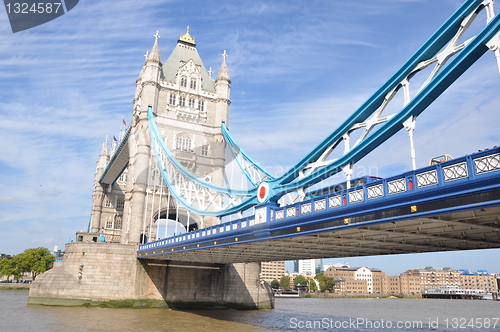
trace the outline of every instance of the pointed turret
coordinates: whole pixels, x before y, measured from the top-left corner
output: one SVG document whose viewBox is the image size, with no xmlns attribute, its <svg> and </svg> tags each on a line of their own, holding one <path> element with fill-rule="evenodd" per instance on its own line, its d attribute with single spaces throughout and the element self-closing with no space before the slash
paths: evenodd
<svg viewBox="0 0 500 332">
<path fill-rule="evenodd" d="M 222 53 L 223 58 L 223 62 L 222 62 L 218 75 L 216 79 L 216 82 L 222 80 L 226 81 L 230 84 L 231 82 L 227 67 L 226 61 L 227 55 L 225 49 L 223 55 Z"/>
<path fill-rule="evenodd" d="M 106 141 L 102 144 L 102 148 L 100 154 L 96 163 L 96 169 L 94 183 L 94 188 L 92 198 L 92 209 L 90 226 L 88 232 L 98 232 L 101 216 L 103 199 L 104 197 L 104 192 L 103 188 L 99 182 L 100 177 L 101 177 L 106 166 L 109 160 L 108 145 L 108 137 L 106 137 Z"/>
<path fill-rule="evenodd" d="M 215 81 L 215 91 L 218 98 L 216 105 L 216 124 L 220 124 L 222 122 L 228 123 L 228 112 L 230 101 L 230 86 L 231 82 L 226 62 L 227 54 L 225 50 L 222 55 L 223 59 L 218 75 Z"/>
<path fill-rule="evenodd" d="M 150 52 L 148 56 L 147 54 L 146 60 L 146 64 L 150 62 L 158 63 L 161 67 L 162 64 L 161 63 L 160 53 L 158 45 L 158 40 L 160 37 L 157 30 L 155 36 L 154 34 L 155 40 L 155 41 L 151 51 Z"/>
<path fill-rule="evenodd" d="M 158 31 L 154 34 L 155 41 L 151 51 L 145 54 L 145 62 L 140 74 L 136 81 L 136 91 L 134 101 L 134 108 L 137 112 L 136 115 L 143 113 L 142 117 L 147 120 L 147 106 L 153 106 L 153 112 L 156 112 L 159 89 L 159 84 L 164 78 L 162 69 L 162 65 L 158 43 L 159 36 Z"/>
<path fill-rule="evenodd" d="M 107 156 L 108 154 L 108 137 L 106 137 L 106 141 L 104 142 L 103 142 L 101 151 L 100 156 Z"/>
<path fill-rule="evenodd" d="M 108 137 L 106 137 L 106 141 L 104 142 L 103 142 L 101 151 L 97 162 L 96 173 L 96 179 L 102 175 L 103 174 L 101 174 L 105 167 L 109 159 L 108 144 Z"/>
</svg>

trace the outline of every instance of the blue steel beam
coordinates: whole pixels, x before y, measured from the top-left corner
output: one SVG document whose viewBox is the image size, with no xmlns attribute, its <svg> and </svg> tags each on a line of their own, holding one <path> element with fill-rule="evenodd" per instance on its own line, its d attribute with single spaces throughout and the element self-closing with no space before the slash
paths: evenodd
<svg viewBox="0 0 500 332">
<path fill-rule="evenodd" d="M 311 162 L 317 160 L 324 151 L 337 141 L 356 123 L 364 121 L 372 112 L 380 106 L 386 94 L 410 74 L 416 65 L 423 60 L 430 58 L 429 54 L 434 54 L 444 45 L 443 43 L 450 34 L 455 33 L 459 24 L 481 1 L 472 1 L 464 4 L 412 58 L 374 95 L 343 124 L 289 172 L 281 177 L 269 182 L 275 200 L 285 193 L 304 187 L 308 187 L 325 179 L 341 171 L 342 167 L 360 160 L 382 143 L 403 128 L 403 122 L 412 116 L 418 116 L 461 75 L 488 50 L 486 43 L 494 37 L 500 30 L 500 15 L 496 15 L 482 31 L 458 54 L 399 112 L 354 148 L 334 162 L 297 181 L 289 183 L 297 178 L 299 172 Z"/>
<path fill-rule="evenodd" d="M 283 207 L 279 207 L 273 204 L 266 204 L 256 207 L 256 211 L 265 208 L 267 214 L 263 223 L 259 223 L 256 216 L 248 217 L 139 246 L 139 258 L 159 256 L 168 258 L 169 254 L 186 252 L 289 238 L 369 226 L 463 211 L 500 206 L 500 147 L 485 151 L 375 182 L 338 193 L 331 194 Z M 496 238 L 496 247 L 500 246 L 497 233 Z M 495 235 L 488 228 L 488 236 Z"/>
<path fill-rule="evenodd" d="M 458 30 L 464 18 L 474 11 L 484 0 L 474 0 L 472 1 L 467 1 L 459 8 L 455 12 L 412 56 L 407 62 L 364 103 L 343 123 L 312 151 L 307 155 L 289 171 L 274 182 L 276 183 L 285 184 L 294 180 L 298 177 L 299 172 L 306 167 L 309 163 L 318 159 L 325 150 L 340 139 L 345 133 L 351 129 L 354 124 L 365 121 L 373 112 L 379 108 L 388 92 L 395 88 L 406 77 L 414 70 L 417 65 L 423 61 L 430 59 L 450 41 Z"/>
<path fill-rule="evenodd" d="M 240 168 L 250 183 L 255 186 L 259 184 L 254 181 L 254 180 L 245 167 L 241 163 L 239 159 L 238 160 L 238 155 L 241 155 L 243 159 L 247 160 L 250 164 L 250 165 L 263 174 L 269 179 L 273 179 L 276 178 L 265 170 L 259 165 L 249 156 L 242 150 L 231 135 L 224 122 L 222 122 L 221 129 L 225 140 L 229 147 L 234 159 L 236 160 Z"/>
</svg>

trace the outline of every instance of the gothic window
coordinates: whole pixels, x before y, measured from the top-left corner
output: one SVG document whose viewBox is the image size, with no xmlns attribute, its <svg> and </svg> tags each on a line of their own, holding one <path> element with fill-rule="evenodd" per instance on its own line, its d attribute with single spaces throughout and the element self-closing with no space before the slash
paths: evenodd
<svg viewBox="0 0 500 332">
<path fill-rule="evenodd" d="M 191 108 L 195 108 L 195 100 L 193 99 L 189 99 L 189 107 Z"/>
<path fill-rule="evenodd" d="M 105 200 L 104 206 L 107 207 L 111 207 L 111 202 L 107 197 Z"/>
<path fill-rule="evenodd" d="M 196 89 L 196 78 L 191 78 L 190 84 L 190 88 L 192 89 Z"/>
<path fill-rule="evenodd" d="M 179 99 L 179 105 L 181 106 L 185 106 L 185 97 L 181 96 Z"/>
<path fill-rule="evenodd" d="M 176 99 L 176 95 L 174 94 L 170 94 L 169 104 L 171 105 L 175 105 Z"/>
<path fill-rule="evenodd" d="M 117 201 L 116 208 L 119 209 L 123 209 L 124 207 L 124 199 L 122 198 L 121 198 L 117 199 Z"/>
<path fill-rule="evenodd" d="M 115 218 L 114 225 L 114 229 L 122 229 L 122 216 L 118 215 Z"/>
<path fill-rule="evenodd" d="M 199 101 L 199 110 L 202 112 L 204 112 L 204 101 Z"/>
<path fill-rule="evenodd" d="M 182 76 L 181 79 L 181 84 L 180 82 L 181 87 L 187 87 L 187 78 L 184 76 Z"/>
<path fill-rule="evenodd" d="M 208 156 L 209 146 L 205 144 L 206 145 L 202 145 L 201 150 L 201 155 L 204 156 Z"/>
<path fill-rule="evenodd" d="M 123 173 L 119 176 L 118 181 L 119 182 L 126 182 L 126 175 L 127 174 Z"/>
<path fill-rule="evenodd" d="M 187 135 L 185 135 L 181 134 L 177 136 L 176 141 L 176 149 L 180 151 L 186 151 L 190 152 L 191 150 L 191 138 Z"/>
<path fill-rule="evenodd" d="M 110 221 L 109 215 L 106 219 L 106 223 L 105 228 L 108 229 L 112 229 L 113 227 L 113 223 L 111 219 Z"/>
</svg>

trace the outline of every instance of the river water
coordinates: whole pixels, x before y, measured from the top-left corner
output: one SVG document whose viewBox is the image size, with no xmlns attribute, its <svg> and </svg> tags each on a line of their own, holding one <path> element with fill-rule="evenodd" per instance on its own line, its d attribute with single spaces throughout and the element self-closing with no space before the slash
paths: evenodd
<svg viewBox="0 0 500 332">
<path fill-rule="evenodd" d="M 228 310 L 183 311 L 163 309 L 120 309 L 73 307 L 54 307 L 34 305 L 27 305 L 28 291 L 16 290 L 0 290 L 0 331 L 82 332 L 95 331 L 119 332 L 126 331 L 146 332 L 167 331 L 226 331 L 342 331 L 346 332 L 365 331 L 420 331 L 424 332 L 465 331 L 500 331 L 500 301 L 478 300 L 354 299 L 327 299 L 315 298 L 289 299 L 277 298 L 275 310 L 246 311 Z"/>
</svg>

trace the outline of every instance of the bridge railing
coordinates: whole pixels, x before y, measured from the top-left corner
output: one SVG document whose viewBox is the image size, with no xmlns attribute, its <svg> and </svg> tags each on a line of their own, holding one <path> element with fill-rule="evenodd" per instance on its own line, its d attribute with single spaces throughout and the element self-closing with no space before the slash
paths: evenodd
<svg viewBox="0 0 500 332">
<path fill-rule="evenodd" d="M 376 202 L 382 199 L 403 199 L 407 195 L 418 192 L 440 188 L 454 187 L 455 191 L 457 185 L 463 185 L 463 192 L 467 191 L 466 183 L 475 178 L 500 169 L 500 148 L 494 148 L 441 163 L 376 181 L 365 185 L 361 185 L 335 193 L 330 194 L 281 207 L 272 208 L 274 217 L 270 220 L 282 221 L 290 220 L 298 216 L 346 207 L 364 203 Z M 460 188 L 456 193 L 460 195 Z"/>
<path fill-rule="evenodd" d="M 401 204 L 408 195 L 419 192 L 434 190 L 452 190 L 457 196 L 468 191 L 467 183 L 474 179 L 488 181 L 492 172 L 500 171 L 500 147 L 490 149 L 423 168 L 358 186 L 336 193 L 329 194 L 281 207 L 269 205 L 269 217 L 266 222 L 294 223 L 297 217 L 334 210 L 340 210 L 359 205 L 390 201 L 394 204 Z M 228 233 L 234 236 L 246 229 L 255 226 L 255 216 L 250 216 L 167 238 L 145 244 L 139 246 L 139 251 L 201 238 L 205 239 L 222 237 Z M 350 220 L 346 219 L 344 223 L 348 224 Z"/>
</svg>

